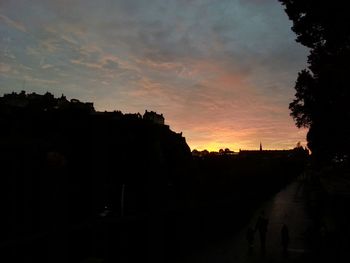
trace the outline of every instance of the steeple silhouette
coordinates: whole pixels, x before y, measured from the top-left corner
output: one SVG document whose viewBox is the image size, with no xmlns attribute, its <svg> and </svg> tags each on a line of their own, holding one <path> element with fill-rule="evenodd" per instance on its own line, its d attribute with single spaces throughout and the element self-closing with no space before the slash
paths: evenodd
<svg viewBox="0 0 350 263">
<path fill-rule="evenodd" d="M 262 143 L 260 141 L 260 151 L 262 151 Z"/>
</svg>

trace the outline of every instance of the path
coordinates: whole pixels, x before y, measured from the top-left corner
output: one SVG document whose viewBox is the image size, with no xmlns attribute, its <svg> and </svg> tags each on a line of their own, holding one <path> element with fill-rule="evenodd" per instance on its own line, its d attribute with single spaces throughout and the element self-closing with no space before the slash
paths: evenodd
<svg viewBox="0 0 350 263">
<path fill-rule="evenodd" d="M 196 262 L 207 263 L 224 263 L 233 262 L 237 263 L 262 262 L 302 262 L 307 261 L 308 252 L 305 237 L 307 230 L 311 223 L 306 213 L 304 193 L 303 185 L 301 181 L 297 181 L 292 183 L 278 193 L 261 207 L 248 225 L 233 238 L 227 242 L 216 245 L 201 251 L 197 251 L 185 259 L 182 259 L 181 262 L 195 263 Z M 261 210 L 265 210 L 265 215 L 269 218 L 269 222 L 266 243 L 266 253 L 264 257 L 260 252 L 260 246 L 258 232 L 255 236 L 255 246 L 252 254 L 248 254 L 248 248 L 246 238 L 246 232 L 249 225 L 254 227 L 258 216 Z M 280 234 L 283 223 L 286 223 L 289 229 L 290 241 L 287 258 L 282 254 L 282 250 Z"/>
</svg>

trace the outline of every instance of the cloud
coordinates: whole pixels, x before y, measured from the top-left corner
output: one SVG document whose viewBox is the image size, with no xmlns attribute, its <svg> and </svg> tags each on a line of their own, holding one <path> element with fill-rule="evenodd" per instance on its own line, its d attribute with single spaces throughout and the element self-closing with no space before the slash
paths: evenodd
<svg viewBox="0 0 350 263">
<path fill-rule="evenodd" d="M 118 62 L 108 59 L 102 64 L 102 68 L 110 70 L 116 70 L 120 67 L 119 66 Z"/>
<path fill-rule="evenodd" d="M 16 30 L 26 33 L 27 31 L 26 27 L 21 23 L 17 21 L 15 21 L 2 14 L 0 14 L 0 20 L 1 20 L 7 24 L 9 26 L 16 29 Z"/>
<path fill-rule="evenodd" d="M 175 131 L 183 131 L 190 145 L 197 148 L 215 147 L 244 148 L 256 148 L 260 139 L 267 148 L 293 147 L 297 141 L 305 139 L 305 133 L 296 129 L 288 111 L 288 104 L 293 95 L 293 86 L 297 72 L 305 66 L 307 50 L 294 43 L 295 37 L 290 29 L 291 24 L 278 1 L 270 0 L 193 0 L 155 1 L 137 0 L 128 1 L 116 0 L 85 0 L 69 1 L 19 0 L 15 1 L 2 1 L 0 20 L 5 22 L 6 28 L 0 28 L 0 33 L 12 39 L 10 44 L 0 40 L 0 45 L 12 58 L 6 57 L 2 51 L 2 72 L 16 70 L 28 80 L 28 87 L 44 92 L 48 90 L 89 101 L 94 101 L 97 109 L 102 110 L 120 109 L 129 112 L 142 112 L 147 109 L 164 113 L 167 122 Z M 1 77 L 2 82 L 15 83 L 14 78 L 10 81 L 5 72 Z"/>
<path fill-rule="evenodd" d="M 10 72 L 12 68 L 11 66 L 4 63 L 0 63 L 0 73 L 8 73 Z"/>
<path fill-rule="evenodd" d="M 23 75 L 23 79 L 28 82 L 30 83 L 39 84 L 44 84 L 48 85 L 57 84 L 60 82 L 56 80 L 46 79 L 36 78 L 29 75 L 25 75 L 24 77 Z"/>
<path fill-rule="evenodd" d="M 45 64 L 40 67 L 43 69 L 47 69 L 52 68 L 55 66 L 50 64 L 49 64 Z"/>
</svg>

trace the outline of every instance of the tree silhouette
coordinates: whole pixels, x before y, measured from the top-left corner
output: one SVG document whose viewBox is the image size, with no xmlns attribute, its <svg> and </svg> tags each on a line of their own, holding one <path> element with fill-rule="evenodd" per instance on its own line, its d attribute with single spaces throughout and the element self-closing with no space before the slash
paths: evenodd
<svg viewBox="0 0 350 263">
<path fill-rule="evenodd" d="M 286 13 L 293 22 L 292 30 L 296 33 L 298 42 L 311 49 L 308 58 L 308 68 L 301 71 L 298 76 L 295 87 L 296 92 L 295 97 L 289 108 L 297 126 L 309 128 L 307 137 L 308 145 L 316 159 L 323 162 L 332 160 L 339 155 L 345 157 L 349 156 L 350 142 L 348 134 L 350 130 L 347 126 L 350 119 L 350 109 L 348 105 L 350 94 L 348 87 L 348 78 L 350 71 L 348 64 L 350 60 L 350 23 L 347 18 L 348 12 L 345 1 L 336 0 L 331 3 L 325 1 L 305 0 L 279 0 L 285 7 Z"/>
</svg>

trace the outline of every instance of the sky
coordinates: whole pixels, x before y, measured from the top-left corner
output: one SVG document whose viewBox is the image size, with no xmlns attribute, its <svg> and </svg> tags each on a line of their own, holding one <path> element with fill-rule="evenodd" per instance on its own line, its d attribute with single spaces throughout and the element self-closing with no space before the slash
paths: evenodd
<svg viewBox="0 0 350 263">
<path fill-rule="evenodd" d="M 0 94 L 23 90 L 42 94 L 48 91 L 57 96 L 66 95 L 69 99 L 74 98 L 84 101 L 94 102 L 95 109 L 101 111 L 120 110 L 125 113 L 142 113 L 146 110 L 152 110 L 164 114 L 166 123 L 173 131 L 182 132 L 191 149 L 218 150 L 222 148 L 229 148 L 236 151 L 240 149 L 258 149 L 261 141 L 264 149 L 292 149 L 299 141 L 305 145 L 306 130 L 296 128 L 287 108 L 294 96 L 294 85 L 299 71 L 306 67 L 308 50 L 295 41 L 295 36 L 291 29 L 292 25 L 279 2 L 275 0 L 77 0 L 0 0 Z"/>
</svg>

